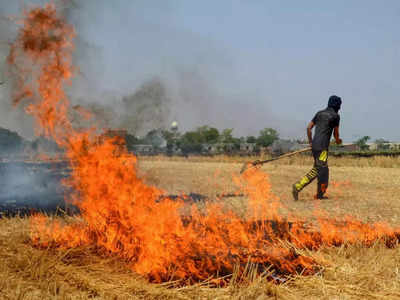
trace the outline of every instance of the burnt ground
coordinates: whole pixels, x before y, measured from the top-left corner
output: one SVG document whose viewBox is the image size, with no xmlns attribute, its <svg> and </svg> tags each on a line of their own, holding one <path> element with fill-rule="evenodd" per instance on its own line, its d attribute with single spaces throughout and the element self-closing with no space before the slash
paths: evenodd
<svg viewBox="0 0 400 300">
<path fill-rule="evenodd" d="M 39 211 L 50 212 L 55 212 L 61 208 L 65 211 L 64 194 L 68 193 L 61 183 L 62 179 L 68 178 L 69 168 L 67 162 L 39 162 L 11 161 L 9 162 L 0 162 L 0 212 L 2 216 L 6 215 L 25 214 Z"/>
<path fill-rule="evenodd" d="M 48 162 L 12 161 L 0 162 L 0 216 L 29 215 L 36 212 L 55 213 L 77 213 L 78 209 L 70 204 L 66 205 L 64 199 L 68 195 L 69 191 L 61 184 L 62 180 L 68 178 L 70 171 L 69 165 L 66 161 Z M 167 195 L 160 197 L 159 201 L 165 198 L 174 199 L 182 198 L 185 203 L 192 203 L 206 201 L 207 197 L 201 194 L 195 193 L 190 193 L 184 196 L 174 195 Z"/>
</svg>

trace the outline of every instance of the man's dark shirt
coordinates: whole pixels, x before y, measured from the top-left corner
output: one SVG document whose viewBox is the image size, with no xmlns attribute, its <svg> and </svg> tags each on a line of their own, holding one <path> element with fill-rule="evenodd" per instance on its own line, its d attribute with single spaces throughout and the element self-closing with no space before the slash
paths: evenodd
<svg viewBox="0 0 400 300">
<path fill-rule="evenodd" d="M 329 107 L 324 110 L 319 111 L 314 117 L 312 121 L 315 125 L 315 131 L 312 142 L 312 150 L 317 151 L 327 150 L 329 147 L 330 141 L 332 134 L 333 129 L 338 126 L 339 126 L 340 118 L 339 114 L 335 112 L 336 111 L 332 108 Z"/>
</svg>

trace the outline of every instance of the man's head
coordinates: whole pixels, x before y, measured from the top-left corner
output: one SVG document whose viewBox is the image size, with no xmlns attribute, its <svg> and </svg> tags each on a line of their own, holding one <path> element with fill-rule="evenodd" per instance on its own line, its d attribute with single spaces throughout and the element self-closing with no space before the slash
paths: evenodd
<svg viewBox="0 0 400 300">
<path fill-rule="evenodd" d="M 341 98 L 335 95 L 332 95 L 329 99 L 328 103 L 328 107 L 333 108 L 337 113 L 340 110 L 342 102 Z"/>
</svg>

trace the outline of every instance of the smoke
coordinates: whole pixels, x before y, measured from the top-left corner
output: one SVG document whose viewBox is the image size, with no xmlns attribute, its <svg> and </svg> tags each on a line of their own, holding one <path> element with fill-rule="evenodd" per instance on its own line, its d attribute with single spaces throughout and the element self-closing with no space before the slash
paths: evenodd
<svg viewBox="0 0 400 300">
<path fill-rule="evenodd" d="M 16 21 L 21 17 L 22 10 L 33 5 L 42 5 L 45 1 L 31 1 L 27 2 L 7 1 L 0 2 L 0 80 L 3 84 L 0 87 L 0 127 L 8 128 L 16 131 L 25 138 L 33 139 L 34 133 L 33 121 L 32 117 L 26 114 L 22 106 L 14 107 L 12 104 L 12 99 L 15 92 L 15 83 L 17 79 L 9 68 L 7 60 L 10 50 L 10 44 L 16 37 L 18 25 Z M 74 15 L 74 10 L 79 9 L 77 0 L 59 0 L 55 2 L 59 8 L 61 13 L 67 18 Z M 79 55 L 76 60 L 78 61 L 83 60 L 90 61 L 87 57 L 92 50 L 86 42 L 78 37 L 77 40 L 77 48 Z M 83 91 L 86 84 L 82 85 L 78 81 L 74 83 L 74 91 Z M 86 62 L 83 66 L 89 66 Z"/>
<path fill-rule="evenodd" d="M 9 44 L 15 36 L 16 32 L 16 27 L 14 23 L 10 18 L 10 14 L 13 10 L 11 9 L 16 5 L 11 1 L 7 1 L 0 4 L 0 82 L 4 82 L 0 87 L 0 127 L 10 128 L 16 131 L 25 137 L 30 137 L 33 135 L 32 122 L 32 118 L 26 115 L 22 108 L 16 109 L 12 106 L 11 100 L 11 96 L 14 79 L 8 70 L 8 66 L 6 62 L 9 52 Z"/>
<path fill-rule="evenodd" d="M 235 65 L 235 60 L 222 43 L 183 28 L 175 22 L 177 5 L 171 2 L 149 1 L 113 1 L 78 1 L 64 13 L 77 30 L 77 39 L 76 63 L 80 69 L 80 74 L 74 81 L 69 93 L 73 102 L 88 108 L 94 113 L 97 125 L 124 128 L 132 133 L 141 135 L 153 128 L 166 127 L 173 121 L 177 120 L 182 131 L 206 124 L 220 128 L 235 128 L 234 134 L 255 134 L 262 128 L 275 126 L 282 124 L 273 115 L 266 102 L 271 101 L 260 93 L 256 85 L 252 87 L 233 74 L 240 72 Z M 263 106 L 252 108 L 248 100 L 258 100 Z"/>
<path fill-rule="evenodd" d="M 105 130 L 110 128 L 123 129 L 134 135 L 144 135 L 151 129 L 166 128 L 169 123 L 168 117 L 170 113 L 171 99 L 168 91 L 164 83 L 159 78 L 155 77 L 146 81 L 132 93 L 124 96 L 118 97 L 114 95 L 103 93 L 102 99 L 109 99 L 105 103 L 93 101 L 89 102 L 86 100 L 76 101 L 84 103 L 84 107 L 78 104 L 73 107 L 77 113 L 76 117 L 72 117 L 75 126 L 82 127 L 88 126 L 94 122 L 97 128 Z M 89 113 L 90 117 L 87 121 L 83 120 L 80 115 L 81 111 Z"/>
<path fill-rule="evenodd" d="M 0 198 L 0 212 L 8 211 L 13 212 L 22 211 L 25 207 L 27 212 L 33 209 L 49 211 L 55 211 L 57 207 L 64 207 L 64 194 L 67 190 L 60 183 L 63 178 L 64 180 L 69 171 L 65 163 L 45 164 L 9 162 L 0 162 L 0 187 L 1 191 Z"/>
<path fill-rule="evenodd" d="M 59 0 L 55 2 L 65 18 L 74 25 L 76 31 L 74 64 L 79 68 L 76 76 L 67 92 L 74 106 L 83 107 L 92 112 L 96 124 L 100 127 L 108 127 L 123 128 L 134 134 L 142 135 L 153 128 L 167 127 L 173 121 L 178 121 L 181 130 L 188 130 L 205 124 L 220 128 L 235 128 L 234 135 L 256 135 L 263 127 L 276 127 L 284 136 L 294 133 L 286 128 L 298 128 L 293 121 L 284 121 L 275 117 L 271 105 L 275 99 L 270 99 L 260 87 L 266 83 L 254 74 L 254 80 L 248 79 L 245 83 L 240 75 L 243 70 L 229 50 L 220 42 L 187 29 L 178 22 L 177 12 L 180 4 L 167 1 L 129 1 Z M 25 137 L 33 138 L 32 118 L 10 107 L 10 83 L 8 87 L 0 86 L 1 103 L 0 126 L 15 130 Z M 7 20 L 0 30 L 0 38 L 9 41 L 15 38 L 15 24 Z M 0 5 L 0 15 L 19 15 L 21 7 L 11 1 Z M 5 68 L 4 60 L 8 52 L 8 46 L 0 49 L 1 69 Z M 46 1 L 36 0 L 28 3 L 42 4 Z"/>
<path fill-rule="evenodd" d="M 123 103 L 124 113 L 120 127 L 125 128 L 134 133 L 145 133 L 142 131 L 151 127 L 156 128 L 165 127 L 167 124 L 169 112 L 169 108 L 171 99 L 169 97 L 165 86 L 162 81 L 156 78 L 144 83 L 136 92 L 130 95 L 123 97 L 122 101 Z"/>
</svg>

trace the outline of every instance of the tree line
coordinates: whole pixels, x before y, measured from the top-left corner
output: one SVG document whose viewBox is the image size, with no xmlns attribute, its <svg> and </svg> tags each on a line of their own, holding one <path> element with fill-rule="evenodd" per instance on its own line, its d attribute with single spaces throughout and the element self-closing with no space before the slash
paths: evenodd
<svg viewBox="0 0 400 300">
<path fill-rule="evenodd" d="M 284 152 L 291 151 L 292 144 L 308 144 L 307 140 L 281 140 L 278 131 L 272 128 L 265 128 L 259 131 L 257 136 L 252 135 L 239 137 L 233 135 L 234 128 L 219 130 L 213 126 L 204 125 L 192 130 L 184 132 L 179 132 L 178 128 L 164 129 L 155 129 L 151 130 L 141 138 L 123 130 L 116 130 L 116 132 L 124 132 L 125 143 L 129 151 L 137 152 L 138 147 L 145 145 L 151 148 L 151 152 L 158 152 L 174 154 L 181 154 L 224 153 L 228 154 L 230 153 L 247 152 L 247 154 L 257 154 L 262 149 L 274 145 L 269 149 L 280 148 L 287 148 L 278 151 Z M 24 139 L 15 132 L 0 127 L 0 155 L 17 155 L 22 154 L 28 150 L 28 152 L 47 152 L 49 153 L 61 151 L 54 142 L 42 137 L 38 137 L 31 141 Z M 400 153 L 400 144 L 395 145 L 384 139 L 376 139 L 371 147 L 370 136 L 363 136 L 353 142 L 356 147 L 353 149 L 345 149 L 336 146 L 334 141 L 331 146 L 334 153 L 342 155 L 348 153 L 362 152 L 361 154 L 369 154 L 373 155 L 383 153 L 383 154 Z M 286 147 L 283 142 L 290 144 Z"/>
<path fill-rule="evenodd" d="M 182 133 L 176 129 L 164 130 L 150 130 L 145 136 L 141 138 L 128 134 L 126 138 L 128 149 L 135 149 L 135 145 L 151 145 L 156 148 L 160 148 L 165 147 L 167 152 L 172 152 L 178 149 L 183 153 L 203 153 L 205 145 L 206 146 L 217 148 L 222 152 L 236 152 L 240 150 L 240 146 L 246 143 L 253 144 L 256 151 L 263 147 L 271 146 L 273 142 L 279 139 L 279 135 L 278 131 L 272 128 L 265 128 L 261 130 L 257 136 L 234 137 L 233 132 L 233 128 L 224 129 L 220 131 L 216 128 L 207 125 L 203 125 L 193 130 Z"/>
</svg>

